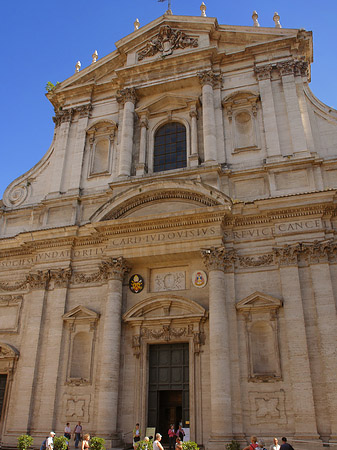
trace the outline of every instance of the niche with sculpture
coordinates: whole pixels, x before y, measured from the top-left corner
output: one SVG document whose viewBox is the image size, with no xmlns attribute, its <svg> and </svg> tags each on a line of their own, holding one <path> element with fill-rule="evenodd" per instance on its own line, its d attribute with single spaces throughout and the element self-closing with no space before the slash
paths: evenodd
<svg viewBox="0 0 337 450">
<path fill-rule="evenodd" d="M 240 301 L 236 306 L 238 312 L 244 324 L 244 330 L 246 339 L 248 376 L 249 381 L 275 381 L 281 379 L 281 369 L 278 336 L 278 310 L 282 305 L 281 300 L 256 292 L 248 297 Z"/>
<path fill-rule="evenodd" d="M 227 122 L 227 129 L 229 129 L 229 134 L 231 151 L 235 153 L 242 151 L 256 150 L 260 149 L 260 142 L 258 122 L 258 105 L 259 97 L 257 94 L 250 92 L 237 92 L 224 99 L 222 104 L 226 112 Z"/>
<path fill-rule="evenodd" d="M 78 306 L 63 316 L 63 319 L 68 329 L 67 352 L 68 356 L 67 361 L 67 365 L 66 384 L 75 385 L 91 384 L 92 380 L 92 373 L 95 341 L 96 337 L 96 328 L 99 318 L 99 314 L 82 306 Z"/>
<path fill-rule="evenodd" d="M 111 174 L 112 170 L 113 151 L 116 128 L 115 122 L 105 121 L 94 124 L 87 132 L 87 141 L 86 145 L 89 150 L 89 165 L 88 178 L 101 175 L 107 175 Z"/>
</svg>

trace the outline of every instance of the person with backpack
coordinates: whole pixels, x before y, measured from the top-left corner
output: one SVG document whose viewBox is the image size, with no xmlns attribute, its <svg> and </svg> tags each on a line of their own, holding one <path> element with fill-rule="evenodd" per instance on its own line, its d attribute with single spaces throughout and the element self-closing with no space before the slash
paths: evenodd
<svg viewBox="0 0 337 450">
<path fill-rule="evenodd" d="M 251 436 L 251 442 L 248 446 L 243 449 L 244 450 L 255 450 L 257 447 L 258 446 L 257 441 L 257 437 L 255 436 Z"/>
<path fill-rule="evenodd" d="M 48 437 L 48 435 L 44 440 L 41 445 L 40 450 L 46 450 L 46 445 Z"/>
<path fill-rule="evenodd" d="M 54 442 L 55 432 L 51 431 L 48 438 L 47 437 L 46 446 L 46 450 L 53 450 L 54 446 Z"/>
<path fill-rule="evenodd" d="M 280 450 L 294 450 L 294 448 L 287 442 L 287 438 L 286 437 L 282 437 L 282 444 L 280 448 Z"/>
</svg>

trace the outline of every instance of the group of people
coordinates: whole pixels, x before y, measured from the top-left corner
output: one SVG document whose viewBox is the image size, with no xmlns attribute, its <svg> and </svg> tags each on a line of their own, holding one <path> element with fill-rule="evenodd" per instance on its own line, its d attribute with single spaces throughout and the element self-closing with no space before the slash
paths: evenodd
<svg viewBox="0 0 337 450">
<path fill-rule="evenodd" d="M 173 423 L 168 430 L 169 444 L 169 450 L 182 450 L 182 443 L 185 436 L 185 432 L 180 424 L 177 430 L 174 429 Z M 137 423 L 133 431 L 133 444 L 134 450 L 137 450 L 138 442 L 140 441 L 141 431 L 140 433 L 139 423 Z M 153 450 L 164 450 L 161 442 L 162 436 L 160 433 L 156 433 L 154 442 L 153 443 Z M 144 440 L 149 443 L 150 438 L 145 436 Z"/>
<path fill-rule="evenodd" d="M 83 431 L 82 427 L 81 422 L 78 422 L 73 431 L 73 433 L 71 432 L 70 423 L 68 422 L 65 427 L 64 432 L 64 436 L 67 440 L 69 450 L 69 443 L 72 435 L 74 436 L 75 448 L 79 448 L 79 442 L 82 441 L 81 450 L 88 450 L 89 448 L 90 434 L 84 434 L 82 438 L 82 431 Z M 48 436 L 43 442 L 41 446 L 40 450 L 54 450 L 54 442 L 55 432 L 51 431 Z"/>
<path fill-rule="evenodd" d="M 269 450 L 294 450 L 292 446 L 287 442 L 287 438 L 286 437 L 282 437 L 282 444 L 280 445 L 277 438 L 273 438 L 273 444 L 270 445 Z M 242 450 L 266 450 L 265 445 L 265 443 L 263 439 L 258 440 L 256 436 L 252 436 L 250 444 Z"/>
</svg>

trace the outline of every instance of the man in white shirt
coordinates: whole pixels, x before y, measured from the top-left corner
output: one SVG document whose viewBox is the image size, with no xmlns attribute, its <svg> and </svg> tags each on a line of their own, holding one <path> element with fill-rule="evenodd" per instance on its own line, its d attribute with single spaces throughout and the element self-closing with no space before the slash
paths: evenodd
<svg viewBox="0 0 337 450">
<path fill-rule="evenodd" d="M 280 445 L 278 443 L 278 439 L 276 438 L 273 439 L 273 443 L 270 447 L 269 450 L 280 450 Z"/>
<path fill-rule="evenodd" d="M 55 433 L 52 431 L 51 431 L 46 443 L 46 450 L 53 450 L 54 446 L 54 439 Z"/>
</svg>

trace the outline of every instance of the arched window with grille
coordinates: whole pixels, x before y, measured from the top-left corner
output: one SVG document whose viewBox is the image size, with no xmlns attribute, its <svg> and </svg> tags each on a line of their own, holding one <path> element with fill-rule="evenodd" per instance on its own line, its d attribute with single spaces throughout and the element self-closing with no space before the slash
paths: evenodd
<svg viewBox="0 0 337 450">
<path fill-rule="evenodd" d="M 153 172 L 163 171 L 186 167 L 187 166 L 186 143 L 186 130 L 185 126 L 178 122 L 171 122 L 165 124 L 158 129 L 155 134 L 154 143 Z"/>
</svg>

